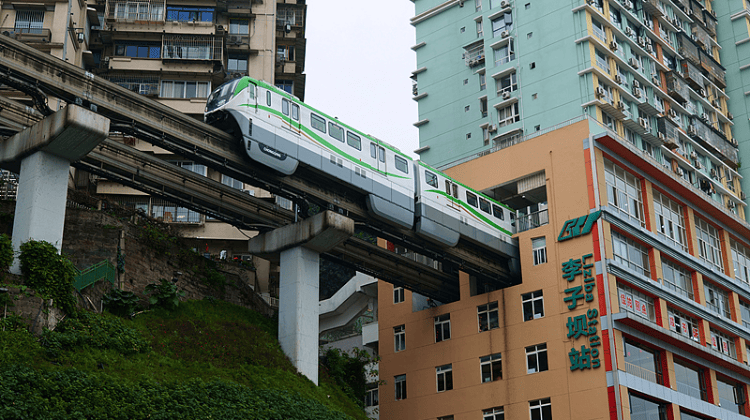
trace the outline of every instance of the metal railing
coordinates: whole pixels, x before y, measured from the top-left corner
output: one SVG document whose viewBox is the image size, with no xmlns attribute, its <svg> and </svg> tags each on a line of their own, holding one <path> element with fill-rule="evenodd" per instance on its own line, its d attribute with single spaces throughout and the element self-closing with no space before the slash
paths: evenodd
<svg viewBox="0 0 750 420">
<path fill-rule="evenodd" d="M 119 22 L 164 22 L 165 1 L 107 1 L 105 15 L 107 19 L 113 19 Z"/>
<path fill-rule="evenodd" d="M 467 49 L 464 53 L 465 65 L 471 67 L 484 61 L 485 57 L 484 46 L 480 44 L 474 47 Z"/>
<path fill-rule="evenodd" d="M 519 233 L 545 225 L 549 223 L 548 209 L 544 209 L 537 212 L 526 215 L 522 214 L 518 214 L 516 217 L 516 224 L 517 232 Z"/>
<path fill-rule="evenodd" d="M 288 24 L 292 26 L 302 26 L 302 22 L 304 21 L 304 13 L 303 9 L 295 7 L 287 7 L 278 7 L 277 12 L 276 18 L 277 26 L 282 27 Z"/>
<path fill-rule="evenodd" d="M 144 95 L 159 95 L 159 78 L 155 76 L 144 76 L 140 77 L 132 76 L 110 75 L 104 75 L 103 77 L 113 83 L 115 83 L 131 91 Z"/>
<path fill-rule="evenodd" d="M 22 42 L 26 42 L 49 43 L 51 40 L 51 30 L 44 28 L 21 28 L 5 27 L 0 29 L 0 33 Z"/>
<path fill-rule="evenodd" d="M 684 394 L 692 397 L 698 399 L 703 399 L 702 393 L 699 387 L 692 386 L 688 384 L 681 382 L 677 381 L 677 391 Z"/>
<path fill-rule="evenodd" d="M 222 43 L 223 39 L 219 37 L 194 35 L 169 35 L 164 35 L 162 53 L 162 59 L 193 60 L 222 60 Z"/>
<path fill-rule="evenodd" d="M 116 267 L 111 264 L 108 260 L 104 260 L 99 263 L 93 265 L 82 271 L 76 269 L 77 273 L 74 279 L 73 285 L 75 289 L 79 291 L 95 283 L 100 280 L 108 281 L 114 285 L 116 284 Z"/>
<path fill-rule="evenodd" d="M 642 379 L 647 380 L 654 383 L 658 383 L 657 380 L 657 375 L 655 372 L 640 366 L 625 361 L 624 363 L 626 372 Z"/>
</svg>

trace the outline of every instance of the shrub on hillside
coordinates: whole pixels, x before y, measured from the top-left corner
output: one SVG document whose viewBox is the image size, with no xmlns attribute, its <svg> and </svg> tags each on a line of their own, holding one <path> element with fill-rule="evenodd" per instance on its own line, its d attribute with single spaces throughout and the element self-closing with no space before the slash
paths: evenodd
<svg viewBox="0 0 750 420">
<path fill-rule="evenodd" d="M 24 284 L 28 287 L 35 290 L 42 298 L 53 299 L 55 304 L 69 314 L 75 313 L 76 308 L 76 301 L 73 295 L 73 283 L 76 272 L 74 265 L 67 257 L 60 255 L 55 247 L 48 242 L 44 241 L 29 240 L 20 246 L 20 255 L 21 271 L 24 277 Z"/>
</svg>

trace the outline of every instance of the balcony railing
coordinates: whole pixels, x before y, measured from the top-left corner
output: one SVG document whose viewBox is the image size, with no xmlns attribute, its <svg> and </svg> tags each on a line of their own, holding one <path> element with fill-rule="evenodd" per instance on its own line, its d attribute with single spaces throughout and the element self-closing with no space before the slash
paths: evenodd
<svg viewBox="0 0 750 420">
<path fill-rule="evenodd" d="M 146 95 L 159 95 L 159 78 L 152 76 L 137 77 L 131 76 L 105 75 L 103 77 L 112 82 L 139 94 Z"/>
<path fill-rule="evenodd" d="M 467 48 L 464 54 L 464 58 L 466 66 L 473 67 L 484 62 L 485 60 L 485 55 L 483 42 L 477 45 Z"/>
<path fill-rule="evenodd" d="M 645 380 L 655 383 L 659 383 L 657 380 L 657 376 L 656 372 L 640 366 L 625 361 L 625 371 L 628 373 Z"/>
<path fill-rule="evenodd" d="M 49 43 L 51 40 L 51 30 L 43 28 L 0 28 L 0 33 L 22 42 L 29 43 Z"/>
<path fill-rule="evenodd" d="M 120 22 L 164 22 L 165 1 L 107 1 L 105 12 L 106 18 Z"/>
<path fill-rule="evenodd" d="M 697 385 L 695 386 L 677 381 L 677 391 L 681 393 L 692 397 L 698 399 L 704 399 L 702 393 L 700 389 Z"/>
<path fill-rule="evenodd" d="M 516 222 L 517 232 L 519 233 L 545 225 L 549 223 L 548 209 L 544 209 L 537 212 L 526 215 L 524 214 L 517 214 L 516 218 Z"/>
<path fill-rule="evenodd" d="M 278 27 L 283 27 L 287 24 L 293 26 L 302 26 L 304 19 L 304 13 L 303 9 L 295 7 L 285 6 L 283 7 L 279 7 L 277 10 L 276 22 Z"/>
<path fill-rule="evenodd" d="M 164 35 L 162 54 L 162 59 L 187 60 L 222 60 L 222 45 L 223 39 L 220 37 L 192 35 Z"/>
</svg>

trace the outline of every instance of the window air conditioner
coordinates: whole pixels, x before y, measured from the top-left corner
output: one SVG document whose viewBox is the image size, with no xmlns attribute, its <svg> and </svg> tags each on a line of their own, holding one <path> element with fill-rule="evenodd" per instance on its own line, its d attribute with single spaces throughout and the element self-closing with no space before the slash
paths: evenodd
<svg viewBox="0 0 750 420">
<path fill-rule="evenodd" d="M 610 49 L 613 51 L 617 51 L 618 47 L 619 47 L 617 42 L 615 41 L 611 41 L 610 44 Z"/>
<path fill-rule="evenodd" d="M 511 95 L 510 92 L 506 91 L 502 93 L 502 99 L 507 100 L 505 99 L 509 99 Z"/>
<path fill-rule="evenodd" d="M 637 59 L 633 57 L 631 57 L 628 62 L 630 66 L 636 69 L 640 68 L 639 67 L 639 64 Z"/>
</svg>

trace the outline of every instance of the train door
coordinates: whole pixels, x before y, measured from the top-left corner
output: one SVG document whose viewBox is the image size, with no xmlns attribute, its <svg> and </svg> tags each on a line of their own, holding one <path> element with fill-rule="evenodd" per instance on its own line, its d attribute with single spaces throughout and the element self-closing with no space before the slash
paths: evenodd
<svg viewBox="0 0 750 420">
<path fill-rule="evenodd" d="M 370 156 L 374 161 L 373 165 L 379 173 L 385 174 L 387 172 L 386 163 L 385 148 L 377 143 L 372 141 L 370 144 Z"/>
</svg>

